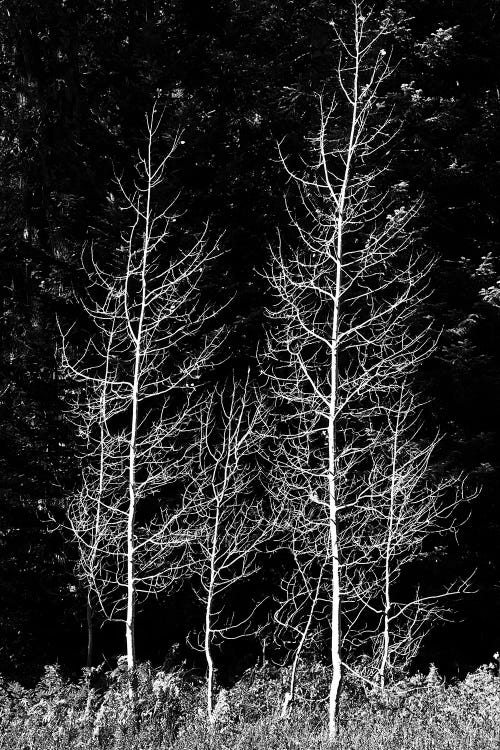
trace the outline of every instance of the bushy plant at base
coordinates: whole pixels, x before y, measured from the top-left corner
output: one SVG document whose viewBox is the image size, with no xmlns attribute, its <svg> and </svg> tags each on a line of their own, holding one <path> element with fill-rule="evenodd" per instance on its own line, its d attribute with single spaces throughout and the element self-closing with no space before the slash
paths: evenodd
<svg viewBox="0 0 500 750">
<path fill-rule="evenodd" d="M 204 681 L 187 680 L 181 671 L 164 672 L 144 663 L 137 671 L 137 710 L 134 722 L 130 721 L 126 665 L 120 661 L 115 670 L 99 677 L 98 670 L 86 671 L 78 684 L 65 679 L 57 667 L 48 667 L 34 690 L 0 680 L 0 750 L 326 750 L 328 743 L 326 729 L 320 721 L 324 713 L 325 682 L 321 665 L 311 663 L 302 666 L 300 686 L 289 719 L 280 719 L 281 702 L 287 685 L 287 671 L 276 667 L 248 670 L 232 688 L 219 690 L 214 722 L 206 720 Z M 500 740 L 500 679 L 490 668 L 482 667 L 459 682 L 447 684 L 432 667 L 428 675 L 419 674 L 395 682 L 383 692 L 362 689 L 354 678 L 346 678 L 342 722 L 336 748 L 340 750 L 487 750 L 498 747 Z"/>
</svg>

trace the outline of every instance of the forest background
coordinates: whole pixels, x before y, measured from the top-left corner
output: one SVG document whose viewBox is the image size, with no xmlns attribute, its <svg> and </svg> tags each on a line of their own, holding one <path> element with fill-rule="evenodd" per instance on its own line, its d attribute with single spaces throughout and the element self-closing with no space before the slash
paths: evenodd
<svg viewBox="0 0 500 750">
<path fill-rule="evenodd" d="M 183 235 L 196 234 L 208 216 L 214 240 L 222 234 L 223 268 L 206 277 L 206 292 L 233 299 L 223 313 L 229 332 L 223 369 L 245 371 L 262 336 L 269 293 L 263 276 L 278 229 L 286 233 L 289 222 L 284 203 L 288 177 L 279 162 L 277 144 L 285 138 L 287 154 L 298 159 L 317 122 L 317 93 L 334 86 L 336 50 L 328 20 L 349 23 L 350 3 L 313 0 L 302 7 L 293 1 L 148 2 L 3 0 L 0 8 L 1 164 L 0 250 L 2 267 L 0 421 L 3 437 L 0 452 L 0 602 L 0 672 L 22 680 L 36 679 L 44 664 L 59 662 L 71 672 L 86 664 L 86 592 L 74 574 L 76 551 L 61 528 L 67 499 L 81 481 L 77 435 L 65 418 L 68 384 L 61 372 L 61 340 L 56 318 L 86 340 L 89 324 L 78 302 L 88 281 L 81 268 L 81 250 L 92 241 L 102 248 L 114 246 L 120 219 L 113 182 L 115 174 L 129 175 L 144 135 L 145 115 L 157 97 L 165 108 L 164 120 L 170 133 L 183 132 L 169 175 L 170 186 L 181 193 Z M 488 661 L 499 646 L 497 626 L 500 604 L 499 420 L 500 416 L 499 193 L 500 41 L 497 0 L 416 0 L 410 4 L 396 1 L 373 4 L 393 20 L 392 57 L 400 63 L 383 90 L 400 128 L 388 178 L 408 200 L 423 199 L 416 225 L 418 247 L 437 259 L 432 274 L 433 293 L 422 312 L 440 335 L 436 350 L 419 374 L 419 386 L 427 398 L 426 431 L 444 433 L 437 458 L 444 470 L 467 474 L 471 483 L 481 488 L 457 534 L 431 540 L 420 563 L 413 568 L 414 583 L 465 576 L 475 569 L 474 591 L 456 604 L 454 621 L 437 625 L 418 658 L 454 674 Z M 185 641 L 196 619 L 196 601 L 183 589 L 168 600 L 144 607 L 138 637 L 138 659 L 162 663 L 172 648 L 178 660 L 194 658 Z M 124 653 L 122 628 L 108 623 L 95 634 L 95 662 Z M 259 639 L 247 639 L 244 649 L 228 645 L 224 652 L 228 678 L 252 663 L 262 654 Z M 276 571 L 269 568 L 266 577 L 271 588 Z"/>
</svg>

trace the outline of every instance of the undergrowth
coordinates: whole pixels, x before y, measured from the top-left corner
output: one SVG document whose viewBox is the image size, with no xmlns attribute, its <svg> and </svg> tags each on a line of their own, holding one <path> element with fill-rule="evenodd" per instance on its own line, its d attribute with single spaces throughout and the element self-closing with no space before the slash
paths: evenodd
<svg viewBox="0 0 500 750">
<path fill-rule="evenodd" d="M 286 671 L 269 668 L 249 671 L 232 689 L 219 691 L 214 723 L 210 726 L 205 719 L 203 683 L 190 680 L 180 671 L 164 672 L 142 664 L 137 673 L 137 710 L 133 717 L 129 709 L 127 678 L 124 664 L 120 663 L 116 670 L 107 674 L 100 670 L 86 671 L 78 684 L 64 679 L 57 667 L 49 666 L 35 689 L 24 688 L 18 684 L 0 681 L 0 750 L 119 750 L 321 750 L 329 747 L 325 727 L 326 704 L 325 699 L 326 676 L 319 667 L 310 668 L 302 678 L 298 698 L 289 719 L 280 719 L 281 700 L 285 689 Z M 418 675 L 394 683 L 383 695 L 377 690 L 365 691 L 356 683 L 345 684 L 341 710 L 341 725 L 336 747 L 342 750 L 489 750 L 500 745 L 500 679 L 485 667 L 452 684 L 446 684 L 432 668 L 428 676 Z"/>
</svg>

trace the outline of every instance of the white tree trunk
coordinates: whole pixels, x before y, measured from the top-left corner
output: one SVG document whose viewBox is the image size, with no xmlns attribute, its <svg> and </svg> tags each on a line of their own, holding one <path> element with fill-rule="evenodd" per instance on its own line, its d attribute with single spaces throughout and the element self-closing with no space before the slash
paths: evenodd
<svg viewBox="0 0 500 750">
<path fill-rule="evenodd" d="M 335 738 L 337 729 L 341 676 L 341 572 L 339 556 L 338 533 L 338 515 L 336 478 L 337 467 L 336 422 L 337 400 L 338 355 L 338 346 L 337 337 L 338 333 L 339 305 L 341 278 L 341 238 L 339 234 L 336 280 L 336 297 L 334 305 L 332 345 L 331 374 L 331 389 L 330 410 L 328 428 L 328 488 L 329 510 L 329 531 L 331 566 L 331 658 L 332 672 L 329 697 L 329 736 L 331 740 Z"/>
<path fill-rule="evenodd" d="M 211 549 L 210 568 L 209 572 L 210 578 L 208 589 L 205 613 L 205 627 L 204 648 L 207 665 L 207 712 L 209 723 L 213 722 L 214 701 L 213 697 L 214 685 L 214 666 L 211 648 L 212 636 L 212 610 L 213 606 L 216 553 L 218 541 L 220 502 L 220 497 L 217 497 L 216 506 L 216 512 Z"/>
<path fill-rule="evenodd" d="M 93 610 L 92 605 L 90 599 L 90 590 L 87 597 L 86 611 L 87 629 L 87 651 L 86 666 L 89 671 L 92 668 L 93 662 Z"/>
<path fill-rule="evenodd" d="M 207 714 L 209 723 L 213 722 L 214 701 L 213 699 L 214 677 L 214 665 L 211 650 L 211 607 L 207 606 L 205 614 L 205 629 L 204 648 L 207 665 Z M 211 605 L 211 594 L 210 595 L 210 605 Z"/>
<path fill-rule="evenodd" d="M 142 358 L 142 338 L 146 304 L 146 276 L 149 245 L 150 239 L 149 235 L 150 229 L 149 225 L 151 193 L 151 182 L 149 182 L 147 196 L 141 270 L 141 291 L 140 308 L 136 332 L 131 331 L 135 347 L 134 358 L 134 370 L 131 403 L 132 407 L 129 454 L 129 504 L 127 522 L 127 597 L 126 630 L 127 664 L 129 675 L 129 696 L 131 703 L 135 706 L 135 680 L 136 660 L 135 637 L 136 600 L 135 559 L 135 520 L 137 504 L 136 481 L 136 456 L 138 425 L 138 415 Z M 148 169 L 151 174 L 151 139 L 148 144 Z"/>
<path fill-rule="evenodd" d="M 398 450 L 399 426 L 402 404 L 402 390 L 392 444 L 392 454 L 391 477 L 387 539 L 384 554 L 384 603 L 383 626 L 383 637 L 382 656 L 379 671 L 379 684 L 382 691 L 385 691 L 386 675 L 388 664 L 390 644 L 390 621 L 391 599 L 391 557 L 393 550 L 393 536 L 396 493 L 397 458 Z"/>
<path fill-rule="evenodd" d="M 357 55 L 355 62 L 352 107 L 352 116 L 342 184 L 336 203 L 337 204 L 335 278 L 335 293 L 333 310 L 330 371 L 331 389 L 328 429 L 328 481 L 329 503 L 329 522 L 332 587 L 331 614 L 331 651 L 332 673 L 329 698 L 329 736 L 332 741 L 337 734 L 341 678 L 342 678 L 341 641 L 341 568 L 339 556 L 338 529 L 337 477 L 338 466 L 336 426 L 338 403 L 338 374 L 340 307 L 342 291 L 344 211 L 354 149 L 358 116 L 358 74 L 359 60 Z M 357 14 L 356 16 L 356 47 L 358 51 Z"/>
<path fill-rule="evenodd" d="M 314 596 L 310 609 L 309 614 L 293 659 L 288 690 L 285 695 L 283 702 L 281 714 L 281 718 L 287 718 L 290 709 L 295 698 L 296 681 L 298 665 L 302 651 L 309 634 L 314 614 L 320 593 L 323 571 L 323 569 L 318 578 Z"/>
</svg>

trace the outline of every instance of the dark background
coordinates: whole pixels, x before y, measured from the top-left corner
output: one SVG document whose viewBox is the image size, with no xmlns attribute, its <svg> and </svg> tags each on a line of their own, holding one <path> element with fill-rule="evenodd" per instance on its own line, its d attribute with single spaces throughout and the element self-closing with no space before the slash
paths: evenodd
<svg viewBox="0 0 500 750">
<path fill-rule="evenodd" d="M 0 671 L 21 680 L 35 679 L 44 664 L 58 661 L 71 672 L 84 666 L 86 642 L 85 593 L 73 574 L 74 548 L 58 526 L 64 517 L 64 501 L 79 482 L 76 439 L 64 416 L 66 400 L 60 369 L 60 338 L 55 319 L 79 325 L 83 342 L 88 328 L 76 300 L 86 284 L 79 259 L 86 242 L 95 241 L 104 253 L 116 236 L 117 215 L 110 200 L 114 173 L 130 175 L 144 132 L 144 116 L 157 96 L 162 103 L 167 136 L 181 130 L 184 142 L 171 165 L 170 188 L 182 190 L 183 231 L 197 233 L 208 216 L 214 240 L 223 231 L 224 264 L 216 277 L 220 293 L 235 297 L 226 312 L 231 362 L 248 362 L 262 333 L 267 289 L 258 272 L 266 268 L 277 227 L 288 232 L 283 198 L 288 182 L 278 159 L 277 143 L 284 139 L 289 157 L 302 154 L 318 120 L 315 93 L 334 89 L 336 49 L 328 20 L 348 28 L 349 2 L 277 0 L 1 0 L 0 5 L 0 253 L 1 257 L 0 326 Z M 500 310 L 481 294 L 500 276 L 499 220 L 500 216 L 500 3 L 496 0 L 397 0 L 375 4 L 394 21 L 389 45 L 398 64 L 385 93 L 401 130 L 393 150 L 389 180 L 411 198 L 423 197 L 417 228 L 417 245 L 437 258 L 432 281 L 434 291 L 427 310 L 440 337 L 436 352 L 420 374 L 420 387 L 432 401 L 426 412 L 428 430 L 446 433 L 438 457 L 444 469 L 467 473 L 480 492 L 459 532 L 435 543 L 413 574 L 417 580 L 444 580 L 475 571 L 474 593 L 458 603 L 451 622 L 439 623 L 424 645 L 416 666 L 433 662 L 452 675 L 489 660 L 500 647 L 497 624 L 500 616 L 500 451 Z M 186 658 L 185 639 L 198 614 L 189 592 L 180 591 L 172 601 L 148 604 L 140 616 L 138 654 L 140 659 Z M 122 628 L 108 624 L 96 633 L 96 661 L 123 653 Z M 259 643 L 249 640 L 237 659 L 233 646 L 226 651 L 226 662 L 240 669 L 259 656 Z M 269 570 L 270 587 L 280 569 Z"/>
</svg>

